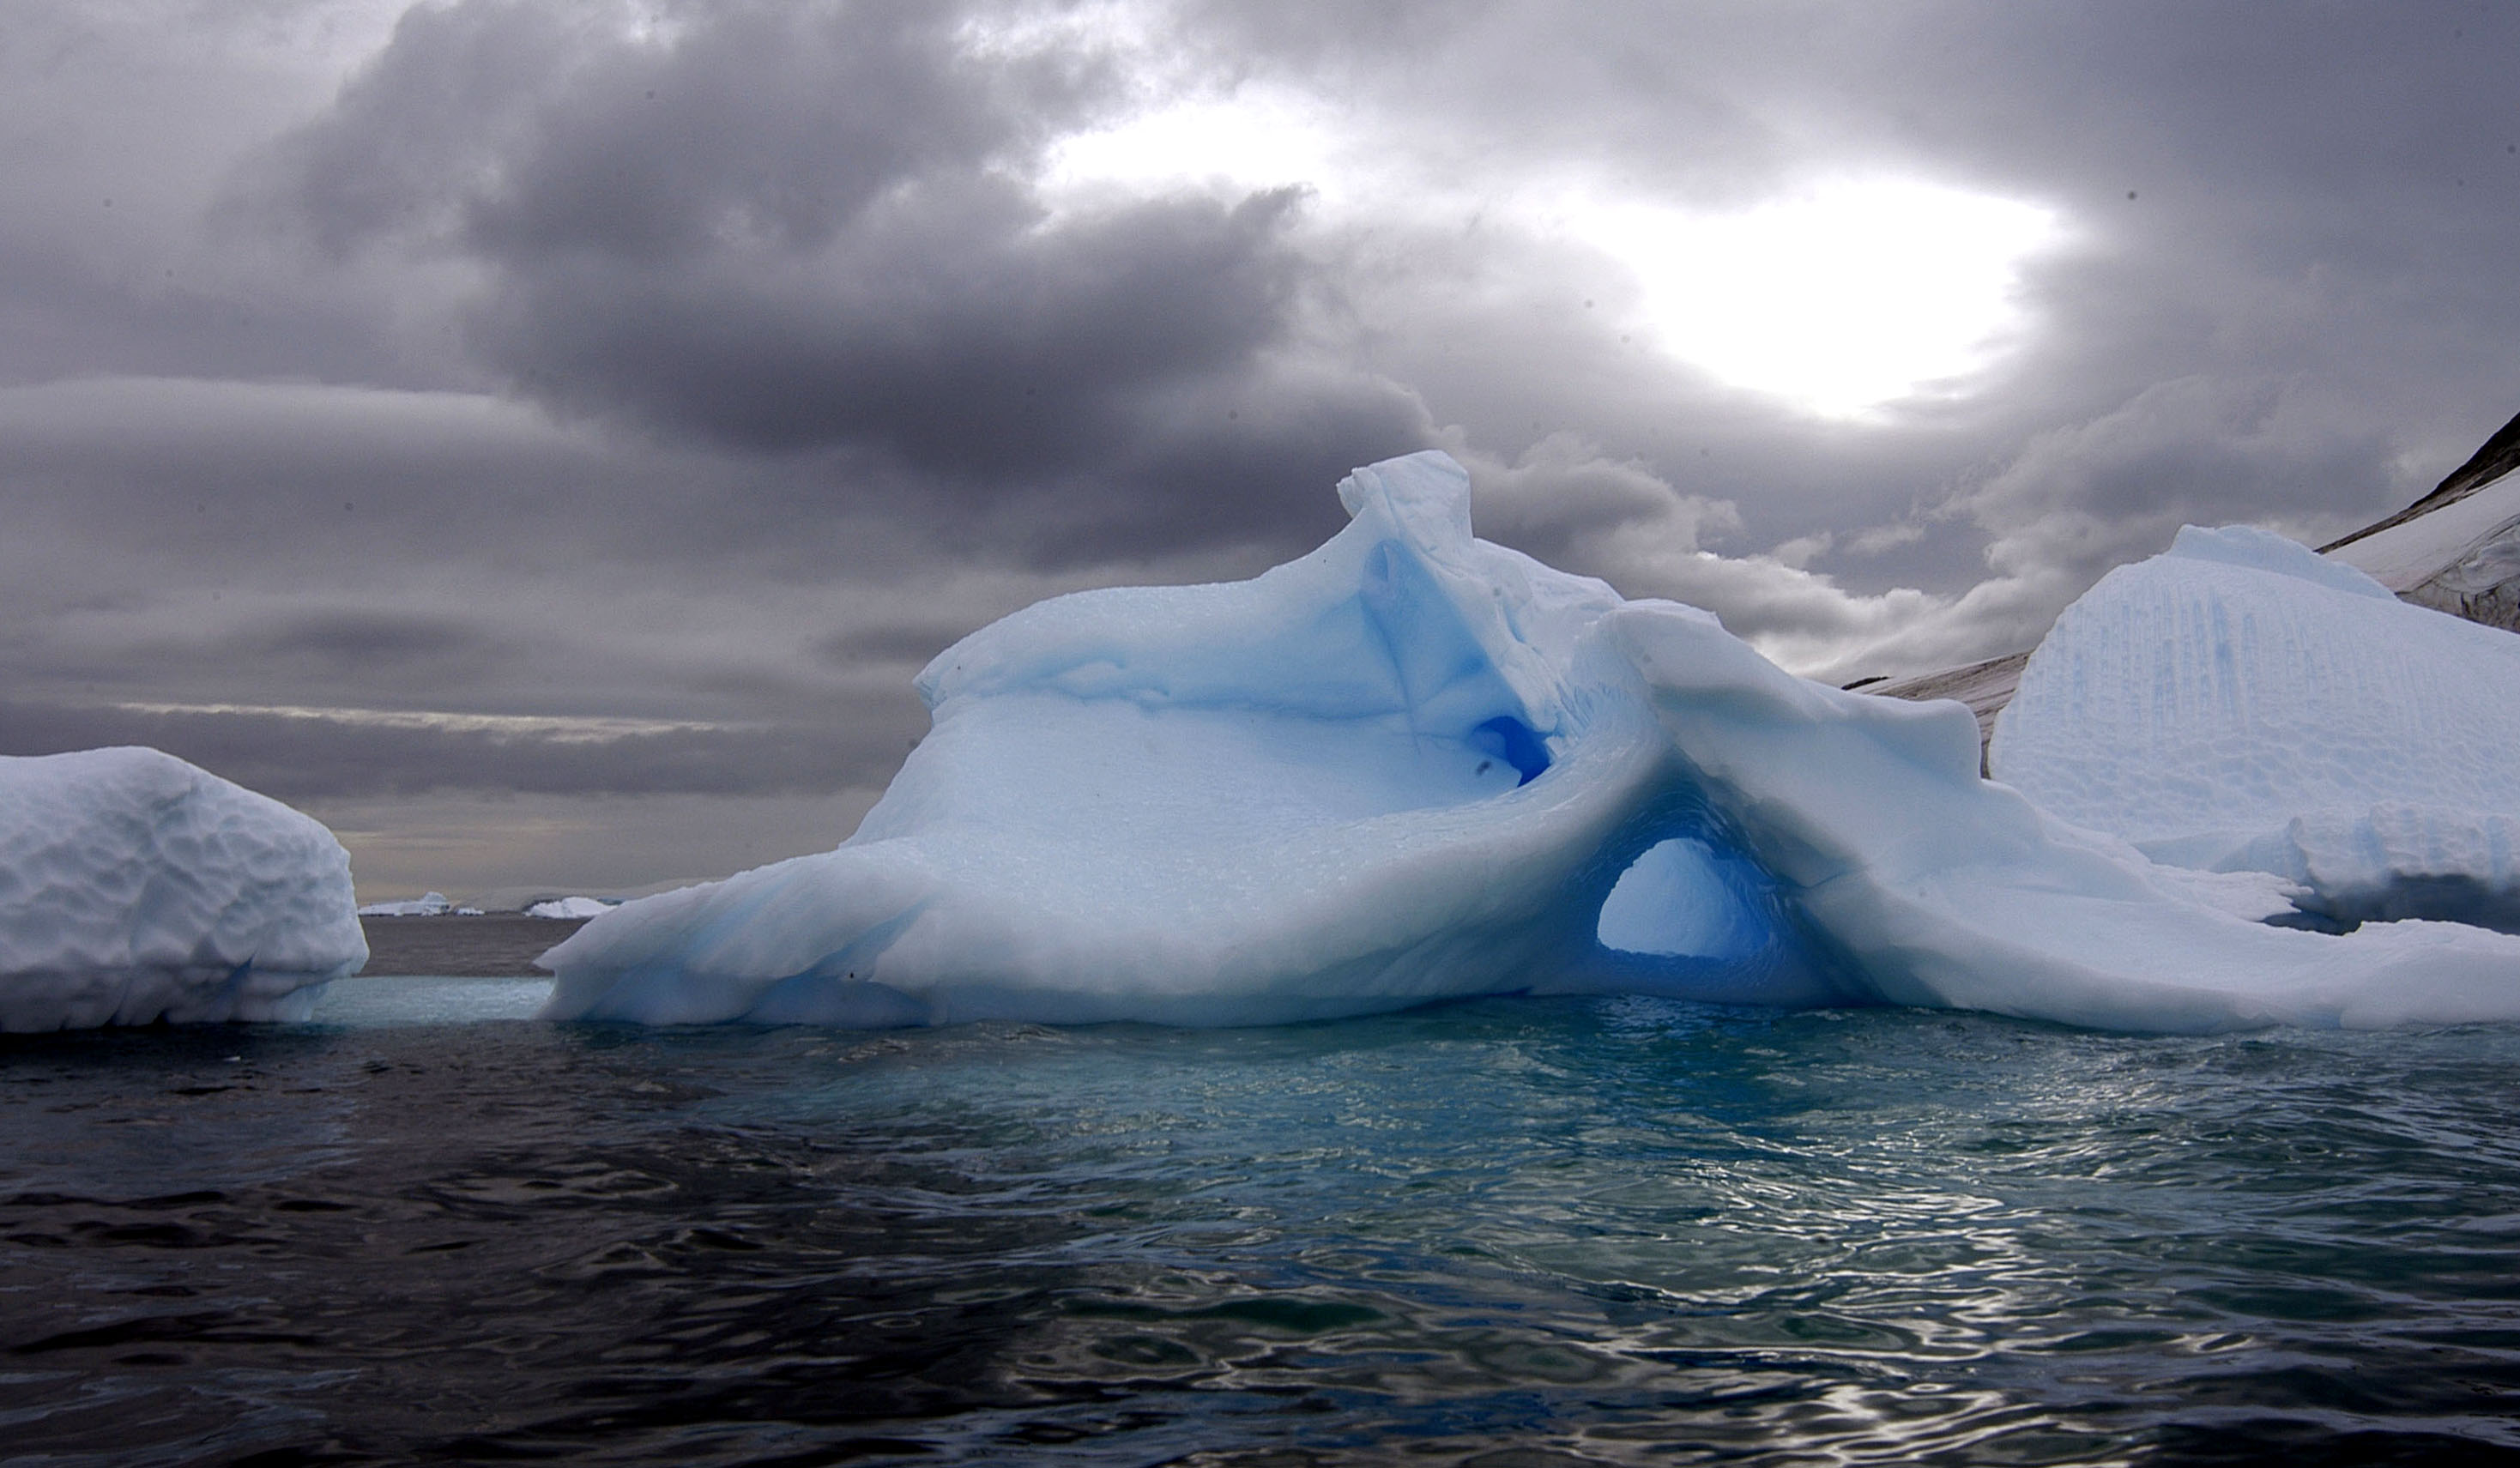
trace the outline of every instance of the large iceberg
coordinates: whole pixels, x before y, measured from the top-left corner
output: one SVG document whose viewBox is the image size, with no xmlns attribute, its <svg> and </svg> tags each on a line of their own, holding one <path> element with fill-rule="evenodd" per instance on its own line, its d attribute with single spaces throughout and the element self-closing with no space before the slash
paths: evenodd
<svg viewBox="0 0 2520 1468">
<path fill-rule="evenodd" d="M 1980 775 L 1978 730 L 1966 706 L 1851 694 L 1785 674 L 1700 610 L 1617 594 L 1471 536 L 1467 476 L 1446 456 L 1428 452 L 1356 470 L 1338 489 L 1352 522 L 1319 551 L 1245 583 L 1080 593 L 1032 606 L 949 647 L 919 678 L 934 726 L 856 833 L 837 849 L 615 908 L 551 951 L 553 1017 L 891 1025 L 983 1019 L 1236 1024 L 1324 1018 L 1489 993 L 1639 991 L 1722 1001 L 1934 1003 L 2128 1029 L 2203 1031 L 2282 1023 L 2365 1025 L 2520 1016 L 2520 939 L 2453 923 L 2388 923 L 2338 936 L 2266 924 L 2290 909 L 2282 877 L 2161 867 L 2115 835 L 2066 823 Z"/>
<path fill-rule="evenodd" d="M 153 749 L 113 748 L 49 756 L 0 758 L 0 1028 L 20 1032 L 116 1024 L 306 1018 L 324 983 L 357 969 L 369 956 L 357 917 L 346 853 L 324 826 L 294 810 Z"/>
<path fill-rule="evenodd" d="M 2187 528 L 2165 555 L 2112 571 L 2065 612 L 2026 665 L 2016 694 L 1998 720 L 1989 758 L 1993 774 L 2065 821 L 2124 837 L 2157 861 L 2215 870 L 2273 872 L 2297 884 L 2300 908 L 2337 921 L 2430 916 L 2514 927 L 2520 912 L 2520 636 L 2401 601 L 2366 573 L 2263 530 Z"/>
</svg>

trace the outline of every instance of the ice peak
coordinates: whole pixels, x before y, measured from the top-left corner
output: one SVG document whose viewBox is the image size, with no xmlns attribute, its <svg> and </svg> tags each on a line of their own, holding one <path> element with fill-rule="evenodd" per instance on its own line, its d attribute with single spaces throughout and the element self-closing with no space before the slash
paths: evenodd
<svg viewBox="0 0 2520 1468">
<path fill-rule="evenodd" d="M 1352 470 L 1338 485 L 1338 498 L 1352 519 L 1365 517 L 1370 509 L 1379 509 L 1392 525 L 1423 549 L 1462 546 L 1472 536 L 1470 481 L 1466 469 L 1442 450 L 1426 450 Z"/>
<path fill-rule="evenodd" d="M 2242 525 L 2211 529 L 2182 525 L 2167 556 L 2229 564 L 2297 578 L 2348 594 L 2396 601 L 2394 594 L 2362 570 L 2321 556 L 2296 541 L 2264 529 Z"/>
</svg>

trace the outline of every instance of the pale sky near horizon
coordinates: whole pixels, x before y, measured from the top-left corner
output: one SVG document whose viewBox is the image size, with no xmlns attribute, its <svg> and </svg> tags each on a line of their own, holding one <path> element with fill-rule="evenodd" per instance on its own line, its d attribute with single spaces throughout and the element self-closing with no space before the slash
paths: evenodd
<svg viewBox="0 0 2520 1468">
<path fill-rule="evenodd" d="M 2491 4 L 1391 3 L 564 3 L 561 0 L 36 0 L 0 22 L 0 754 L 151 742 L 314 813 L 344 836 L 365 897 L 636 890 L 834 845 L 925 726 L 910 677 L 955 637 L 1040 597 L 1086 586 L 1241 577 L 1309 549 L 1340 522 L 1331 485 L 1352 465 L 1432 445 L 1472 468 L 1480 532 L 1622 589 L 1705 605 L 1786 666 L 1832 680 L 1940 666 L 2024 647 L 2103 570 L 2164 548 L 2180 523 L 2258 523 L 2316 542 L 2410 502 L 2519 409 L 2520 10 Z"/>
</svg>

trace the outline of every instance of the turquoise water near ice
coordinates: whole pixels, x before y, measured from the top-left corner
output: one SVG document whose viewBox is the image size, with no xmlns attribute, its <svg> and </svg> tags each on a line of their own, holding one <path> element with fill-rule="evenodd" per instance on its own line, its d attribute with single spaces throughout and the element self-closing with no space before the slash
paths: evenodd
<svg viewBox="0 0 2520 1468">
<path fill-rule="evenodd" d="M 1337 1024 L 1235 1031 L 982 1026 L 875 1034 L 744 1027 L 658 1030 L 532 1023 L 535 981 L 370 979 L 337 985 L 314 1024 L 15 1037 L 0 1045 L 0 1463 L 465 1461 L 1201 1463 L 2374 1462 L 2520 1457 L 2520 1029 L 2128 1038 L 1937 1011 L 1733 1011 L 1643 1000 L 1491 1001 Z"/>
</svg>

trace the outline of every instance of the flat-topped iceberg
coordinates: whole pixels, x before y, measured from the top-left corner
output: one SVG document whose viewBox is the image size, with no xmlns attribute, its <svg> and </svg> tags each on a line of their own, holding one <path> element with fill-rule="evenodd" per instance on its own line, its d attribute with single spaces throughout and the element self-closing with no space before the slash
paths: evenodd
<svg viewBox="0 0 2520 1468">
<path fill-rule="evenodd" d="M 1242 584 L 1087 592 L 1040 603 L 965 639 L 920 676 L 934 727 L 855 834 L 836 850 L 615 908 L 551 951 L 554 1017 L 892 1025 L 982 1019 L 1241 1024 L 1330 1017 L 1489 993 L 1639 991 L 1725 1001 L 1937 1003 L 2137 1030 L 2520 1017 L 2520 939 L 2459 925 L 2401 922 L 2332 937 L 2260 922 L 2288 907 L 2280 877 L 2160 867 L 2115 836 L 2067 824 L 1979 775 L 1977 728 L 1966 707 L 1850 694 L 1784 674 L 1700 610 L 1617 594 L 1471 536 L 1467 476 L 1430 452 L 1361 468 L 1339 487 L 1352 523 L 1316 553 Z"/>
<path fill-rule="evenodd" d="M 2340 920 L 2428 916 L 2512 927 L 2520 917 L 2520 636 L 2403 601 L 2363 572 L 2263 530 L 2188 528 L 2166 555 L 2112 571 L 2064 613 L 2025 667 L 2016 695 L 1999 718 L 1989 758 L 1992 773 L 2063 820 L 2126 838 L 2157 861 L 2215 870 L 2270 871 L 2298 884 L 2302 908 Z"/>
<path fill-rule="evenodd" d="M 432 890 L 416 899 L 382 901 L 360 906 L 356 911 L 358 916 L 434 916 L 452 914 L 456 910 L 455 905 L 442 894 Z"/>
<path fill-rule="evenodd" d="M 327 828 L 306 816 L 165 754 L 143 748 L 112 748 L 33 758 L 0 758 L 0 1027 L 19 1033 L 113 1024 L 306 1018 L 323 984 L 357 969 L 369 956 L 357 919 L 347 856 Z"/>
</svg>

